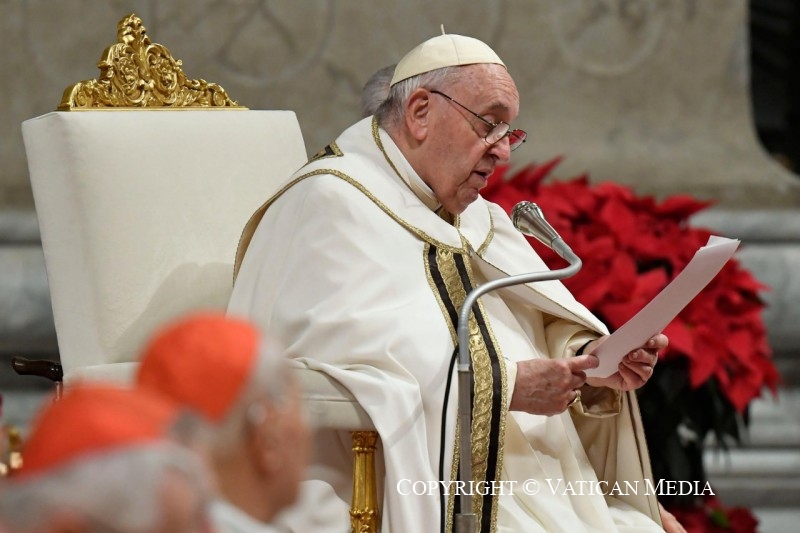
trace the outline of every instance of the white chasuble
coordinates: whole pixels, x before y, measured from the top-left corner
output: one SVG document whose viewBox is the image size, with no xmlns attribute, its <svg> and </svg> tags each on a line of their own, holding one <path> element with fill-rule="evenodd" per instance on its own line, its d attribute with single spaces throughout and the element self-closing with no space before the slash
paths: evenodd
<svg viewBox="0 0 800 533">
<path fill-rule="evenodd" d="M 286 182 L 285 187 L 256 213 L 244 231 L 237 258 L 237 276 L 228 312 L 250 318 L 282 341 L 290 358 L 332 376 L 350 390 L 372 419 L 380 435 L 384 469 L 382 521 L 383 532 L 449 532 L 458 503 L 440 487 L 458 479 L 456 337 L 457 314 L 468 291 L 498 272 L 517 275 L 547 268 L 497 205 L 478 199 L 450 224 L 438 216 L 409 185 L 418 179 L 388 135 L 367 118 L 350 128 Z M 475 495 L 472 500 L 481 531 L 659 531 L 656 498 L 643 492 L 619 498 L 564 492 L 565 483 L 583 481 L 642 481 L 651 476 L 635 396 L 602 389 L 593 401 L 557 416 L 546 417 L 508 411 L 518 361 L 539 357 L 571 357 L 578 346 L 606 331 L 603 325 L 572 297 L 558 281 L 501 290 L 482 297 L 470 318 L 470 347 L 474 376 L 472 415 L 473 481 L 536 481 L 541 486 L 537 495 L 526 495 L 518 482 L 511 493 Z M 294 531 L 317 531 L 314 515 L 341 508 L 342 521 L 327 531 L 347 530 L 350 481 L 347 435 L 322 433 L 303 506 L 284 517 Z M 434 487 L 429 491 L 410 490 L 419 482 Z M 563 481 L 552 491 L 546 480 Z"/>
</svg>

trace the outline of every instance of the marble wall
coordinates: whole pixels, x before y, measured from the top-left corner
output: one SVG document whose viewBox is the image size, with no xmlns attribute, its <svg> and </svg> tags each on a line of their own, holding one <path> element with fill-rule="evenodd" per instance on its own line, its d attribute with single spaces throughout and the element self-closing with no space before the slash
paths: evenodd
<svg viewBox="0 0 800 533">
<path fill-rule="evenodd" d="M 748 94 L 746 0 L 442 0 L 435 2 L 422 0 L 357 2 L 348 0 L 173 0 L 167 3 L 156 0 L 0 0 L 0 160 L 0 208 L 33 208 L 19 123 L 55 109 L 64 87 L 99 74 L 95 65 L 105 47 L 116 42 L 116 23 L 132 10 L 142 18 L 152 41 L 166 45 L 181 60 L 187 76 L 218 82 L 240 103 L 254 109 L 292 109 L 296 112 L 311 154 L 357 118 L 359 88 L 373 71 L 398 59 L 415 44 L 438 33 L 440 23 L 450 32 L 472 35 L 490 43 L 504 59 L 518 83 L 522 97 L 521 115 L 515 124 L 530 132 L 530 141 L 514 155 L 516 166 L 564 154 L 565 159 L 556 173 L 565 178 L 587 170 L 594 181 L 612 180 L 632 185 L 640 192 L 661 195 L 688 192 L 732 206 L 798 205 L 798 179 L 767 158 L 754 136 Z"/>
<path fill-rule="evenodd" d="M 182 63 L 187 76 L 220 83 L 239 103 L 254 109 L 290 109 L 296 111 L 309 153 L 314 153 L 359 117 L 359 90 L 372 71 L 394 62 L 417 43 L 438 33 L 440 23 L 450 32 L 476 36 L 491 44 L 505 60 L 521 91 L 521 114 L 515 124 L 529 131 L 529 143 L 514 153 L 515 166 L 544 161 L 561 154 L 566 157 L 554 173 L 563 178 L 587 171 L 594 182 L 611 180 L 630 185 L 639 192 L 663 196 L 682 192 L 716 200 L 720 209 L 702 219 L 724 235 L 741 238 L 748 244 L 741 258 L 760 280 L 773 287 L 765 317 L 776 352 L 792 353 L 800 341 L 796 301 L 800 287 L 787 281 L 800 251 L 800 235 L 796 223 L 800 180 L 768 158 L 755 137 L 748 92 L 746 0 L 442 0 L 438 1 L 266 0 L 103 0 L 0 0 L 0 253 L 0 359 L 10 354 L 51 354 L 56 351 L 55 331 L 19 123 L 55 109 L 66 86 L 98 76 L 96 64 L 106 47 L 116 42 L 117 21 L 134 11 L 142 18 L 153 42 L 165 44 Z M 0 379 L 7 364 L 0 360 Z"/>
</svg>

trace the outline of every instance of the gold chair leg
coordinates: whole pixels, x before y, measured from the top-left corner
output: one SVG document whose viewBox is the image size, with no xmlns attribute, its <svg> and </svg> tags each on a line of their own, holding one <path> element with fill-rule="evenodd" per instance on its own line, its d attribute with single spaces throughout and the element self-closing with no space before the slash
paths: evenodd
<svg viewBox="0 0 800 533">
<path fill-rule="evenodd" d="M 354 456 L 353 481 L 353 493 L 350 512 L 351 518 L 351 533 L 377 533 L 380 528 L 380 513 L 377 500 L 377 485 L 375 467 L 375 450 L 378 438 L 378 433 L 374 431 L 351 431 L 352 441 L 352 448 Z"/>
</svg>

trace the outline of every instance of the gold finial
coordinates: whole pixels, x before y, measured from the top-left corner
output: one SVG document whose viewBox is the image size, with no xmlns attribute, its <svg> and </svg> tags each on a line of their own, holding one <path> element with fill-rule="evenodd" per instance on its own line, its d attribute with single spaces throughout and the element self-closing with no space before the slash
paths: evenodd
<svg viewBox="0 0 800 533">
<path fill-rule="evenodd" d="M 20 432 L 16 427 L 0 424 L 0 477 L 7 476 L 14 470 L 21 468 L 22 464 L 22 454 L 21 450 L 22 440 Z"/>
<path fill-rule="evenodd" d="M 9 452 L 9 459 L 8 466 L 10 470 L 16 470 L 22 467 L 22 439 L 20 431 L 15 427 L 10 427 L 8 430 Z"/>
<path fill-rule="evenodd" d="M 182 62 L 173 58 L 168 49 L 163 45 L 151 42 L 139 17 L 132 13 L 118 23 L 118 43 L 108 47 L 98 65 L 101 73 L 97 79 L 84 81 L 68 87 L 65 91 L 58 109 L 63 111 L 111 108 L 145 108 L 149 109 L 170 108 L 243 108 L 231 100 L 220 85 L 200 79 L 188 79 L 181 68 Z"/>
</svg>

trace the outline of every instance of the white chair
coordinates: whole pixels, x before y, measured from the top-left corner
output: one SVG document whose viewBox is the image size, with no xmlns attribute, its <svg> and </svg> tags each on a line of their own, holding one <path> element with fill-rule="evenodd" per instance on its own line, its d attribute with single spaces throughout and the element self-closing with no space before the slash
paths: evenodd
<svg viewBox="0 0 800 533">
<path fill-rule="evenodd" d="M 66 89 L 59 110 L 24 122 L 22 128 L 45 259 L 65 386 L 75 379 L 110 379 L 125 382 L 131 380 L 142 345 L 160 325 L 192 310 L 225 310 L 233 279 L 233 263 L 240 234 L 250 215 L 276 190 L 277 183 L 306 162 L 305 148 L 296 116 L 292 111 L 256 111 L 237 106 L 217 84 L 188 79 L 165 47 L 150 42 L 140 19 L 132 14 L 119 21 L 118 43 L 107 49 L 100 63 L 101 76 Z M 376 434 L 370 420 L 341 385 L 315 371 L 298 368 L 314 423 L 327 427 L 367 431 L 354 433 L 355 470 L 352 516 L 354 531 L 376 531 L 378 523 L 373 461 Z M 59 365 L 48 364 L 46 370 L 58 380 Z M 30 365 L 17 360 L 17 369 L 31 373 Z"/>
</svg>

